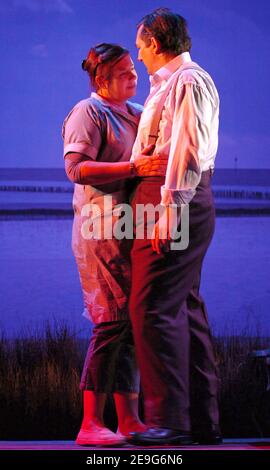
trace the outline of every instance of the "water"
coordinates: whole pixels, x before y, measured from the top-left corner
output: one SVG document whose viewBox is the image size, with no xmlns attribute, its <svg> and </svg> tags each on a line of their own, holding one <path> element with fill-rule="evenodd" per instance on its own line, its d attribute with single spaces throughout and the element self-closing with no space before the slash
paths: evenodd
<svg viewBox="0 0 270 470">
<path fill-rule="evenodd" d="M 90 323 L 81 314 L 83 309 L 80 286 L 75 262 L 71 250 L 71 234 L 72 220 L 68 218 L 53 218 L 33 219 L 19 219 L 0 220 L 1 260 L 1 293 L 0 306 L 1 312 L 0 327 L 11 337 L 22 331 L 26 333 L 29 328 L 40 327 L 48 320 L 63 320 L 75 328 L 78 334 L 84 336 L 89 334 Z M 234 331 L 241 333 L 248 327 L 254 333 L 258 326 L 262 334 L 270 334 L 270 314 L 269 310 L 270 298 L 269 273 L 270 259 L 270 217 L 228 217 L 217 219 L 216 234 L 206 257 L 202 279 L 202 291 L 207 303 L 210 322 L 216 334 Z"/>
</svg>

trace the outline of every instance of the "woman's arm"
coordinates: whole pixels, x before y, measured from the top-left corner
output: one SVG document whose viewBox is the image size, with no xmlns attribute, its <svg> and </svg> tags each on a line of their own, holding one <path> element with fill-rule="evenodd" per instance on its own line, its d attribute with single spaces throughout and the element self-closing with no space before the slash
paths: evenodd
<svg viewBox="0 0 270 470">
<path fill-rule="evenodd" d="M 131 167 L 130 162 L 116 162 L 116 163 L 92 161 L 80 153 L 68 153 L 65 158 L 65 168 L 67 176 L 72 182 L 80 184 L 89 184 L 87 185 L 109 183 L 118 180 L 127 178 L 131 176 Z"/>
<path fill-rule="evenodd" d="M 65 158 L 65 168 L 68 178 L 74 183 L 90 185 L 95 184 L 103 184 L 135 176 L 158 176 L 165 175 L 166 171 L 167 159 L 159 155 L 154 155 L 148 156 L 147 153 L 150 153 L 152 148 L 150 146 L 144 149 L 143 153 L 135 158 L 135 159 L 132 165 L 130 161 L 124 162 L 100 162 L 89 160 L 89 157 L 79 153 L 72 152 L 67 154 Z"/>
</svg>

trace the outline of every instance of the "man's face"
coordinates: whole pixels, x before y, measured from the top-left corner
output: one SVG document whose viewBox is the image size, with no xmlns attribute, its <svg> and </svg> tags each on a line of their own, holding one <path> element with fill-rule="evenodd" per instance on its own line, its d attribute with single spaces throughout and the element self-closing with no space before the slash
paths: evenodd
<svg viewBox="0 0 270 470">
<path fill-rule="evenodd" d="M 154 66 L 156 55 L 154 52 L 152 42 L 150 42 L 148 46 L 146 44 L 142 38 L 141 37 L 141 32 L 143 28 L 143 25 L 141 25 L 138 30 L 137 33 L 136 42 L 136 46 L 138 50 L 138 60 L 143 62 L 147 69 L 147 71 L 149 75 L 153 75 L 155 71 L 156 71 Z"/>
</svg>

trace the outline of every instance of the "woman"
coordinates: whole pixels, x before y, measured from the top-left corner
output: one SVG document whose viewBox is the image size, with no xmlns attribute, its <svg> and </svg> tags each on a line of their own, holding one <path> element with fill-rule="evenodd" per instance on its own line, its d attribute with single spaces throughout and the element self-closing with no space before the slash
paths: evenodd
<svg viewBox="0 0 270 470">
<path fill-rule="evenodd" d="M 119 221 L 121 213 L 121 204 L 127 202 L 127 179 L 133 176 L 153 176 L 164 174 L 165 161 L 157 156 L 147 156 L 141 155 L 131 163 L 130 157 L 142 109 L 139 105 L 126 101 L 136 93 L 137 76 L 133 63 L 127 50 L 117 45 L 103 43 L 91 48 L 82 68 L 88 72 L 92 86 L 95 90 L 88 99 L 79 102 L 65 119 L 63 129 L 65 166 L 67 175 L 75 184 L 73 201 L 74 215 L 72 246 L 79 272 L 83 292 L 85 308 L 84 314 L 90 318 L 95 325 L 85 360 L 80 386 L 84 393 L 84 414 L 81 428 L 76 441 L 79 445 L 112 445 L 121 443 L 130 432 L 143 430 L 144 426 L 138 416 L 139 377 L 134 355 L 133 339 L 128 314 L 128 301 L 130 277 L 130 266 L 129 262 L 130 240 L 125 239 L 119 240 L 109 234 Z M 113 392 L 118 419 L 118 431 L 116 435 L 104 426 L 103 415 L 106 397 L 109 392 Z M 151 148 L 146 148 L 145 155 L 150 152 Z"/>
</svg>

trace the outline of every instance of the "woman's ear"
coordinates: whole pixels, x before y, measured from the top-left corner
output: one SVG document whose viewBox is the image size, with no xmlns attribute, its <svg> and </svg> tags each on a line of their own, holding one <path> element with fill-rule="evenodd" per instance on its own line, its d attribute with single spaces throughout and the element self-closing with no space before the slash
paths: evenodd
<svg viewBox="0 0 270 470">
<path fill-rule="evenodd" d="M 105 80 L 104 76 L 100 75 L 98 75 L 95 80 L 96 82 L 97 88 L 98 90 L 106 88 L 108 88 L 108 82 L 109 81 Z"/>
</svg>

